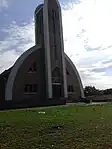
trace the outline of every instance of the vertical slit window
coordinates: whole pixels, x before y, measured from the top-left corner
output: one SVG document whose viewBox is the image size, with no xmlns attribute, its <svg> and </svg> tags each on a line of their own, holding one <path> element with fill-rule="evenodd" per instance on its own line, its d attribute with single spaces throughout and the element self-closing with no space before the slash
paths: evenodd
<svg viewBox="0 0 112 149">
<path fill-rule="evenodd" d="M 53 49 L 55 53 L 55 58 L 57 61 L 57 55 L 56 42 L 56 13 L 53 9 L 52 12 L 52 16 L 53 30 L 53 41 L 54 39 L 53 43 L 54 43 Z"/>
</svg>

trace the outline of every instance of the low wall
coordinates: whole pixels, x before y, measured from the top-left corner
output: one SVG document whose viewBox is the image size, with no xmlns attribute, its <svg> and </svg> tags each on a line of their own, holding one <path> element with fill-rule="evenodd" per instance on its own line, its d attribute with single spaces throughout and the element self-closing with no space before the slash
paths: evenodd
<svg viewBox="0 0 112 149">
<path fill-rule="evenodd" d="M 112 94 L 108 94 L 110 95 L 95 95 L 86 97 L 86 99 L 94 102 L 112 102 Z"/>
</svg>

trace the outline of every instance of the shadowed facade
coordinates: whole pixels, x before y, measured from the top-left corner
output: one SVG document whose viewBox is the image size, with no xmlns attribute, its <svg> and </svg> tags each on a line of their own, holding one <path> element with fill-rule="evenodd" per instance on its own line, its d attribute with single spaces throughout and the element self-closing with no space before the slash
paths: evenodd
<svg viewBox="0 0 112 149">
<path fill-rule="evenodd" d="M 35 46 L 29 49 L 20 56 L 13 66 L 8 70 L 4 72 L 0 75 L 0 109 L 11 108 L 31 107 L 42 106 L 46 106 L 55 105 L 66 104 L 66 102 L 75 102 L 80 100 L 80 98 L 84 98 L 84 95 L 82 83 L 80 77 L 76 68 L 68 56 L 64 53 L 63 34 L 62 24 L 61 9 L 58 0 L 45 0 L 44 4 L 38 6 L 35 11 Z"/>
</svg>

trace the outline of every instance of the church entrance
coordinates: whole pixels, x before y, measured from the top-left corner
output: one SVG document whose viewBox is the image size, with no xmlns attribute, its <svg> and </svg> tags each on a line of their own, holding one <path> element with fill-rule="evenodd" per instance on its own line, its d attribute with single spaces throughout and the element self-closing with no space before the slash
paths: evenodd
<svg viewBox="0 0 112 149">
<path fill-rule="evenodd" d="M 54 84 L 52 85 L 53 93 L 53 98 L 60 98 L 61 96 L 61 85 L 57 83 L 58 84 Z"/>
<path fill-rule="evenodd" d="M 53 98 L 56 98 L 60 99 L 61 95 L 61 82 L 60 73 L 60 69 L 61 68 L 57 67 L 53 70 L 52 75 L 52 86 L 53 94 Z"/>
</svg>

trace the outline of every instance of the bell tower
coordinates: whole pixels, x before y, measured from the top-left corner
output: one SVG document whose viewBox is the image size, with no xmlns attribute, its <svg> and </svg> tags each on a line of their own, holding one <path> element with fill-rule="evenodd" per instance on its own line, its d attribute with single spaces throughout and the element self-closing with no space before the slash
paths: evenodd
<svg viewBox="0 0 112 149">
<path fill-rule="evenodd" d="M 45 50 L 46 68 L 46 79 L 48 87 L 48 98 L 66 98 L 68 97 L 67 88 L 66 73 L 65 64 L 64 51 L 63 34 L 62 23 L 61 8 L 59 3 L 58 0 L 46 0 L 44 1 L 43 10 L 43 16 L 44 34 L 44 46 Z"/>
</svg>

